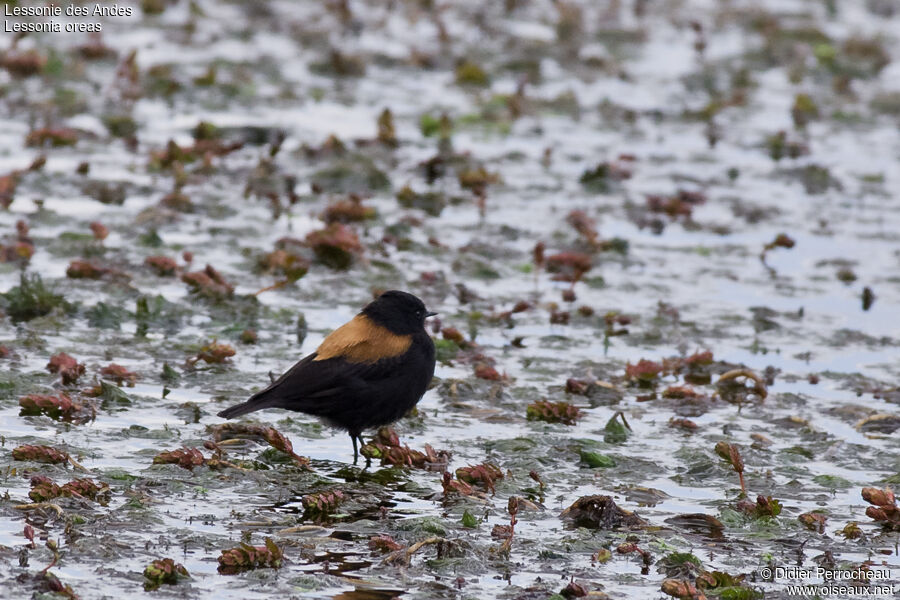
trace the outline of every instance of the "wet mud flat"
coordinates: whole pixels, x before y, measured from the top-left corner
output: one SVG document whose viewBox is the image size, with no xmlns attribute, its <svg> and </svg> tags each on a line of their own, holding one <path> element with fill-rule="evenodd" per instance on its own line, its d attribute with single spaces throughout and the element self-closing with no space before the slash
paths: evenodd
<svg viewBox="0 0 900 600">
<path fill-rule="evenodd" d="M 852 591 L 885 598 L 900 585 L 900 512 L 891 491 L 900 481 L 898 206 L 900 143 L 900 4 L 890 0 L 858 2 L 459 2 L 144 2 L 128 17 L 103 19 L 103 37 L 54 34 L 0 37 L 0 597 L 355 598 L 784 598 L 790 585 L 831 573 Z M 349 439 L 300 414 L 269 410 L 227 424 L 214 414 L 266 385 L 382 289 L 409 289 L 440 314 L 432 326 L 438 353 L 437 379 L 414 412 L 365 446 L 372 465 L 352 465 Z"/>
</svg>

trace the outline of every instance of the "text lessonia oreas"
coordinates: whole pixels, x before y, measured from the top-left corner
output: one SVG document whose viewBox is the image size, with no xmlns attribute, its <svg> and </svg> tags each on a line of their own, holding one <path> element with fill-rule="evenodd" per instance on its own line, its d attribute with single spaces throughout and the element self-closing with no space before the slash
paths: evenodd
<svg viewBox="0 0 900 600">
<path fill-rule="evenodd" d="M 105 5 L 98 3 L 91 5 L 68 5 L 64 8 L 58 5 L 20 6 L 12 6 L 5 2 L 5 16 L 12 17 L 58 17 L 62 16 L 91 17 L 128 17 L 133 15 L 133 7 L 115 4 Z"/>
</svg>

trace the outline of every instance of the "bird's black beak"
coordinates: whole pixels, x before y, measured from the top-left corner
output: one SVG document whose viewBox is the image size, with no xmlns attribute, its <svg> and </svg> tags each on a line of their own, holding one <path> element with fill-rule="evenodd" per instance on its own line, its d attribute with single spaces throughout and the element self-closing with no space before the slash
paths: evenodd
<svg viewBox="0 0 900 600">
<path fill-rule="evenodd" d="M 439 314 L 438 312 L 428 311 L 425 316 L 426 318 L 438 315 Z"/>
</svg>

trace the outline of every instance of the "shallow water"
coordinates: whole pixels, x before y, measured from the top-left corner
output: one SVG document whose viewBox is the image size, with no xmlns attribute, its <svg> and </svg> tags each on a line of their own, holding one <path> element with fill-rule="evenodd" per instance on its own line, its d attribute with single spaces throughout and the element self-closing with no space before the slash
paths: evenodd
<svg viewBox="0 0 900 600">
<path fill-rule="evenodd" d="M 786 597 L 788 581 L 761 581 L 756 570 L 768 565 L 810 565 L 827 551 L 841 567 L 868 561 L 894 569 L 888 584 L 900 586 L 898 537 L 868 518 L 860 489 L 900 482 L 900 437 L 862 432 L 857 422 L 874 413 L 898 416 L 898 257 L 900 5 L 888 0 L 855 3 L 769 2 L 691 0 L 651 4 L 570 2 L 583 13 L 559 41 L 560 13 L 551 2 L 454 3 L 439 12 L 449 39 L 442 43 L 427 3 L 352 2 L 350 18 L 315 2 L 177 2 L 160 14 L 105 20 L 103 42 L 118 53 L 115 59 L 85 60 L 75 49 L 88 39 L 59 33 L 25 37 L 16 47 L 50 57 L 43 73 L 22 78 L 0 69 L 0 177 L 47 154 L 44 168 L 21 174 L 9 209 L 0 213 L 4 247 L 15 242 L 17 220 L 26 221 L 35 252 L 26 265 L 0 262 L 0 292 L 19 285 L 20 267 L 41 277 L 76 308 L 23 322 L 0 321 L 0 342 L 10 350 L 1 382 L 0 597 L 24 597 L 38 589 L 33 577 L 52 559 L 42 540 L 59 539 L 60 558 L 51 571 L 83 598 L 152 595 L 167 597 L 452 598 L 548 598 L 573 580 L 615 598 L 662 596 L 657 561 L 674 552 L 692 552 L 707 569 L 747 575 L 746 585 L 769 598 Z M 481 381 L 461 355 L 437 366 L 438 383 L 396 428 L 404 444 L 452 451 L 450 469 L 490 461 L 505 471 L 492 496 L 443 498 L 440 472 L 377 466 L 349 468 L 349 440 L 302 415 L 270 410 L 244 419 L 277 427 L 312 464 L 307 472 L 255 441 L 225 447 L 228 459 L 248 470 L 151 464 L 158 452 L 203 445 L 219 410 L 266 384 L 359 310 L 375 289 L 409 288 L 496 363 L 504 381 Z M 315 263 L 298 282 L 245 299 L 280 278 L 255 267 L 281 237 L 301 238 L 322 227 L 322 209 L 347 194 L 312 191 L 324 168 L 369 161 L 387 176 L 391 185 L 362 194 L 378 217 L 354 225 L 365 251 L 346 272 Z M 709 402 L 691 434 L 667 425 L 685 403 L 658 395 L 683 379 L 668 375 L 652 390 L 627 381 L 625 364 L 711 350 L 717 363 L 776 373 L 764 403 Z M 43 367 L 60 350 L 86 364 L 86 374 L 66 391 L 78 399 L 111 361 L 140 375 L 125 403 L 98 402 L 96 419 L 79 425 L 19 414 L 19 396 L 61 391 L 62 383 Z M 194 205 L 187 211 L 160 206 L 176 177 L 149 164 L 170 139 L 187 148 L 200 120 L 221 127 L 225 138 L 248 141 L 236 152 L 186 164 L 182 190 Z M 438 153 L 438 137 L 422 135 L 420 117 L 449 115 L 456 162 L 498 173 L 502 181 L 486 186 L 483 212 L 448 164 L 446 176 L 428 184 L 419 164 Z M 606 494 L 651 524 L 636 531 L 571 529 L 558 517 L 578 496 Z M 64 512 L 22 510 L 36 472 L 62 483 L 84 475 L 111 487 L 109 506 L 68 498 L 55 500 Z M 197 299 L 178 278 L 158 277 L 142 263 L 152 254 L 172 257 L 187 271 L 214 265 L 235 288 L 235 297 L 219 302 Z M 533 267 L 532 249 L 541 240 L 553 252 L 588 251 L 594 264 L 566 303 L 561 293 L 570 286 Z M 713 450 L 723 439 L 740 447 L 750 496 L 773 496 L 785 507 L 779 517 L 758 520 L 737 514 L 738 476 Z M 243 540 L 260 546 L 269 536 L 285 551 L 283 567 L 220 575 L 216 558 Z M 385 533 L 405 545 L 436 535 L 454 543 L 447 557 L 426 545 L 405 568 L 385 563 L 368 539 Z M 23 444 L 46 444 L 65 449 L 90 472 L 12 460 L 10 449 Z M 574 402 L 584 414 L 574 426 L 526 420 L 526 405 L 541 398 Z M 164 556 L 184 564 L 192 578 L 144 593 L 142 570 Z M 263 194 L 243 194 L 275 131 L 285 133 L 271 176 L 255 184 L 276 191 L 278 212 Z M 596 251 L 565 220 L 575 208 L 595 219 L 599 240 L 626 239 L 628 252 Z M 569 377 L 603 380 L 622 393 L 622 400 L 593 404 L 564 390 Z M 304 518 L 304 495 L 339 488 L 348 499 L 325 523 Z M 648 212 L 646 195 L 702 192 L 689 217 Z M 27 133 L 42 126 L 77 128 L 80 137 L 73 147 L 26 148 Z M 395 195 L 404 186 L 443 194 L 448 203 L 438 216 L 400 206 Z M 584 171 L 617 159 L 632 175 L 600 192 L 578 182 Z M 539 509 L 520 511 L 509 557 L 490 529 L 509 523 L 508 497 L 530 497 Z M 212 338 L 235 346 L 229 363 L 191 368 L 184 362 Z M 879 43 L 887 64 L 872 73 L 842 45 L 853 37 Z M 65 269 L 79 257 L 122 271 L 131 278 L 69 279 Z M 713 538 L 666 522 L 691 512 L 717 516 L 725 525 Z M 490 87 L 456 84 L 454 64 L 465 56 L 485 68 Z M 115 71 L 132 49 L 137 50 L 138 93 L 125 98 Z M 781 130 L 809 154 L 773 160 L 766 140 Z M 136 300 L 159 295 L 168 302 L 140 337 Z M 634 430 L 623 444 L 604 443 L 604 425 L 621 410 Z M 373 141 L 382 109 L 391 109 L 399 145 L 393 149 Z M 334 75 L 329 46 L 366 66 L 363 75 Z M 790 113 L 799 92 L 811 96 L 820 114 L 801 127 Z M 125 114 L 136 121 L 134 143 L 113 136 L 104 121 Z M 347 157 L 306 156 L 334 133 L 349 148 Z M 607 336 L 603 315 L 612 310 L 630 316 L 627 335 Z M 90 324 L 98 302 L 120 309 L 117 327 Z M 647 573 L 637 557 L 614 551 L 629 536 L 654 559 Z M 582 449 L 609 455 L 617 466 L 591 469 L 579 461 Z M 796 517 L 812 510 L 827 515 L 823 534 L 806 529 Z M 824 38 L 850 76 L 848 92 L 825 57 Z M 102 185 L 124 185 L 120 204 L 97 201 Z M 20 567 L 26 521 L 41 538 Z M 111 232 L 101 243 L 90 238 L 89 222 L 101 221 Z M 534 306 L 507 319 L 494 318 L 521 299 Z M 640 505 L 638 487 L 664 492 L 655 504 Z M 796 245 L 759 254 L 781 232 Z M 541 72 L 524 86 L 524 97 L 508 99 L 528 70 Z M 853 541 L 837 533 L 856 521 L 865 535 Z M 296 177 L 297 203 L 289 204 L 284 176 Z M 549 322 L 553 309 L 571 311 L 569 325 Z M 296 318 L 302 311 L 310 333 L 298 344 Z M 238 341 L 248 326 L 260 336 L 253 346 Z M 177 382 L 162 380 L 163 362 L 179 372 Z M 464 510 L 481 520 L 474 530 L 461 525 Z M 548 485 L 542 494 L 527 474 L 534 469 Z M 863 310 L 863 287 L 874 290 L 875 302 Z M 608 563 L 591 560 L 604 547 L 614 552 Z M 215 83 L 197 83 L 214 64 Z M 703 52 L 691 20 L 702 25 Z"/>
</svg>

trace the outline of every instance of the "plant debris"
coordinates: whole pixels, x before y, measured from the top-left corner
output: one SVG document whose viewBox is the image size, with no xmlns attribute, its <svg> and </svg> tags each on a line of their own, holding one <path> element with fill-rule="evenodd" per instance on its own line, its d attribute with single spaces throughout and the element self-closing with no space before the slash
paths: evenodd
<svg viewBox="0 0 900 600">
<path fill-rule="evenodd" d="M 309 459 L 298 455 L 293 450 L 293 445 L 289 439 L 272 427 L 234 423 L 224 423 L 208 427 L 215 442 L 245 438 L 254 438 L 264 440 L 273 448 L 290 456 L 298 466 L 305 467 L 309 466 Z"/>
<path fill-rule="evenodd" d="M 76 479 L 59 486 L 46 476 L 34 475 L 30 481 L 32 488 L 28 495 L 35 503 L 42 503 L 60 497 L 73 497 L 91 500 L 103 506 L 108 504 L 110 497 L 110 490 L 108 486 L 102 486 L 89 479 Z"/>
<path fill-rule="evenodd" d="M 382 464 L 391 465 L 401 465 L 432 470 L 441 469 L 447 465 L 451 455 L 444 450 L 436 451 L 427 443 L 424 452 L 410 449 L 408 445 L 400 445 L 399 436 L 389 427 L 381 427 L 373 439 L 360 449 L 360 453 L 368 459 L 380 459 Z"/>
<path fill-rule="evenodd" d="M 580 497 L 560 514 L 560 518 L 576 527 L 584 527 L 594 529 L 637 529 L 645 527 L 648 523 L 632 512 L 620 508 L 610 496 L 598 495 Z"/>
</svg>

